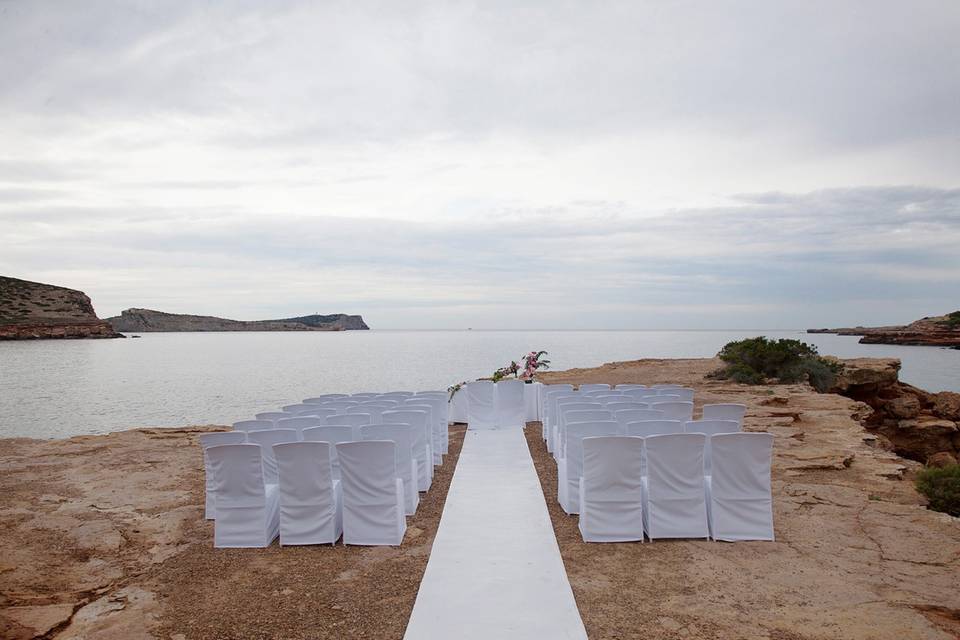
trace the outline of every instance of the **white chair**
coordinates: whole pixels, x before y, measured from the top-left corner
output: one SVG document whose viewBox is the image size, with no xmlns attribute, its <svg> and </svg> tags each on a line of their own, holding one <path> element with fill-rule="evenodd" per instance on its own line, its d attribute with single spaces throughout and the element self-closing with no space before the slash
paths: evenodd
<svg viewBox="0 0 960 640">
<path fill-rule="evenodd" d="M 396 445 L 391 441 L 363 441 L 336 444 L 341 470 L 341 486 L 343 498 L 343 544 L 362 545 L 401 545 L 406 528 L 403 481 L 398 475 Z"/>
<path fill-rule="evenodd" d="M 711 472 L 711 447 L 712 437 L 717 434 L 736 433 L 740 431 L 740 426 L 735 420 L 698 420 L 696 421 L 687 421 L 684 425 L 684 432 L 689 433 L 701 433 L 706 436 L 706 440 L 704 450 L 704 473 L 709 476 Z"/>
<path fill-rule="evenodd" d="M 438 466 L 442 464 L 442 454 L 440 451 L 441 445 L 438 440 L 437 425 L 438 417 L 434 415 L 434 405 L 429 402 L 429 398 L 412 396 L 401 402 L 397 410 L 414 410 L 426 412 L 425 437 L 430 444 L 431 454 L 431 461 L 434 466 Z"/>
<path fill-rule="evenodd" d="M 666 419 L 677 420 L 684 422 L 692 420 L 693 408 L 693 403 L 688 401 L 668 401 L 666 402 L 654 402 L 649 404 L 649 407 L 654 410 L 663 411 Z"/>
<path fill-rule="evenodd" d="M 578 514 L 580 504 L 579 493 L 580 479 L 583 461 L 582 452 L 582 440 L 587 437 L 598 436 L 615 436 L 619 434 L 619 425 L 612 420 L 587 422 L 568 422 L 565 429 L 564 450 L 566 455 L 558 460 L 558 501 L 567 514 Z"/>
<path fill-rule="evenodd" d="M 359 440 L 359 427 L 372 424 L 372 418 L 370 413 L 340 413 L 326 418 L 326 425 L 333 426 L 351 426 L 354 430 L 355 440 Z"/>
<path fill-rule="evenodd" d="M 468 417 L 467 424 L 469 430 L 486 429 L 496 428 L 497 424 L 495 397 L 495 384 L 491 381 L 476 381 L 466 384 Z"/>
<path fill-rule="evenodd" d="M 273 445 L 273 454 L 277 463 L 279 481 L 280 545 L 335 544 L 342 534 L 342 499 L 339 481 L 334 478 L 332 461 L 334 445 L 327 442 L 293 442 Z"/>
<path fill-rule="evenodd" d="M 612 411 L 614 419 L 621 425 L 621 435 L 627 435 L 626 427 L 629 423 L 641 421 L 663 419 L 664 413 L 660 411 L 648 409 L 628 409 L 624 410 Z"/>
<path fill-rule="evenodd" d="M 397 445 L 397 456 L 398 474 L 403 482 L 405 511 L 406 515 L 414 515 L 419 502 L 419 495 L 417 487 L 417 462 L 413 454 L 413 427 L 406 424 L 383 424 L 379 425 L 369 425 L 360 427 L 360 440 L 365 441 L 369 440 L 392 441 Z"/>
<path fill-rule="evenodd" d="M 291 417 L 289 413 L 285 412 L 280 412 L 273 411 L 269 412 L 265 412 L 256 414 L 255 417 L 258 420 L 265 420 L 270 421 L 275 423 L 278 419 L 285 419 Z"/>
<path fill-rule="evenodd" d="M 733 433 L 712 436 L 713 470 L 707 481 L 712 537 L 716 540 L 734 541 L 739 540 L 774 540 L 770 473 L 773 442 L 772 433 Z"/>
<path fill-rule="evenodd" d="M 610 391 L 610 385 L 601 383 L 596 383 L 592 384 L 579 384 L 578 390 L 582 392 L 587 392 L 601 390 L 606 391 Z"/>
<path fill-rule="evenodd" d="M 338 399 L 343 399 L 349 397 L 347 394 L 336 393 L 332 393 L 305 399 L 303 401 L 304 404 L 322 404 L 326 402 Z"/>
<path fill-rule="evenodd" d="M 325 418 L 318 416 L 299 416 L 278 420 L 274 428 L 281 429 L 293 429 L 297 435 L 297 439 L 302 439 L 302 433 L 304 429 L 324 425 L 325 423 Z"/>
<path fill-rule="evenodd" d="M 653 420 L 643 420 L 632 422 L 628 422 L 625 426 L 625 436 L 645 437 L 659 435 L 681 434 L 684 433 L 684 422 L 677 420 L 655 419 Z"/>
<path fill-rule="evenodd" d="M 635 388 L 631 389 L 626 389 L 621 391 L 621 393 L 637 400 L 644 397 L 653 396 L 658 395 L 657 390 L 648 388 Z"/>
<path fill-rule="evenodd" d="M 705 420 L 713 419 L 726 420 L 735 420 L 742 426 L 746 410 L 746 406 L 742 404 L 730 403 L 720 403 L 718 404 L 707 404 L 703 406 L 702 417 Z"/>
<path fill-rule="evenodd" d="M 206 451 L 213 473 L 216 498 L 214 533 L 214 546 L 218 548 L 243 547 L 268 547 L 279 533 L 279 506 L 277 485 L 264 483 L 261 447 L 256 444 L 227 444 L 208 447 Z"/>
<path fill-rule="evenodd" d="M 271 429 L 247 432 L 247 441 L 261 446 L 263 461 L 263 476 L 265 484 L 278 484 L 277 462 L 273 454 L 273 445 L 283 443 L 300 441 L 300 434 L 296 429 L 282 428 Z"/>
<path fill-rule="evenodd" d="M 233 430 L 238 431 L 243 431 L 260 430 L 274 428 L 275 424 L 273 420 L 246 420 L 242 421 L 236 422 L 232 425 Z"/>
<path fill-rule="evenodd" d="M 595 398 L 601 396 L 610 395 L 612 392 L 608 389 L 593 389 L 585 391 L 578 391 L 582 396 Z"/>
<path fill-rule="evenodd" d="M 682 402 L 681 396 L 671 393 L 669 394 L 664 393 L 654 396 L 645 396 L 638 401 L 645 402 L 648 404 L 668 402 Z"/>
<path fill-rule="evenodd" d="M 553 444 L 549 438 L 550 428 L 549 430 L 552 408 L 552 401 L 554 397 L 561 394 L 568 395 L 573 395 L 572 385 L 565 384 L 563 385 L 546 385 L 541 395 L 541 406 L 540 410 L 542 431 L 542 437 L 547 443 L 548 451 L 552 451 Z"/>
<path fill-rule="evenodd" d="M 208 521 L 215 518 L 215 485 L 213 475 L 206 452 L 207 448 L 218 445 L 246 443 L 246 431 L 238 431 L 216 432 L 199 435 L 199 439 L 203 455 L 205 478 L 205 505 L 204 516 Z"/>
<path fill-rule="evenodd" d="M 371 424 L 382 424 L 382 412 L 396 408 L 397 403 L 393 401 L 371 400 L 361 402 L 357 406 L 348 408 L 345 413 L 366 413 L 370 415 L 371 419 Z"/>
<path fill-rule="evenodd" d="M 327 417 L 341 413 L 342 413 L 342 410 L 334 408 L 329 408 L 322 405 L 311 405 L 315 408 L 306 410 L 300 413 L 296 414 L 296 418 L 313 417 L 321 419 L 321 424 L 324 424 Z"/>
<path fill-rule="evenodd" d="M 362 402 L 367 399 L 371 399 L 376 397 L 380 395 L 380 392 L 357 392 L 359 393 L 354 393 L 349 396 L 350 399 L 354 399 L 358 400 Z"/>
<path fill-rule="evenodd" d="M 669 395 L 673 396 L 677 396 L 677 399 L 681 401 L 688 401 L 692 402 L 694 399 L 694 389 L 686 388 L 675 388 L 669 390 Z"/>
<path fill-rule="evenodd" d="M 414 455 L 418 465 L 417 484 L 418 491 L 428 491 L 431 485 L 433 474 L 433 461 L 429 427 L 427 420 L 427 412 L 420 410 L 403 409 L 384 412 L 382 416 L 383 424 L 406 424 L 413 428 L 413 435 L 414 439 L 412 443 Z"/>
<path fill-rule="evenodd" d="M 424 393 L 418 393 L 403 402 L 403 408 L 412 408 L 418 405 L 426 405 L 430 407 L 431 440 L 435 464 L 442 464 L 442 456 L 447 453 L 448 445 L 448 424 L 447 419 L 448 411 L 446 395 L 437 395 L 432 392 Z"/>
<path fill-rule="evenodd" d="M 605 404 L 604 407 L 609 411 L 614 414 L 621 411 L 636 410 L 648 410 L 647 404 L 630 401 L 624 401 L 622 402 L 613 402 Z"/>
<path fill-rule="evenodd" d="M 646 389 L 646 386 L 642 384 L 626 383 L 628 384 L 619 384 L 615 385 L 614 389 L 618 391 L 623 391 L 639 389 Z"/>
<path fill-rule="evenodd" d="M 311 408 L 310 405 L 302 403 L 298 403 L 296 404 L 286 405 L 281 407 L 282 411 L 286 413 L 295 414 L 299 413 L 304 410 Z"/>
<path fill-rule="evenodd" d="M 468 394 L 466 388 L 462 388 L 450 397 L 448 401 L 448 422 L 466 424 L 468 420 Z"/>
<path fill-rule="evenodd" d="M 330 408 L 337 409 L 340 413 L 345 412 L 348 408 L 356 406 L 360 404 L 358 400 L 340 399 L 325 402 L 319 406 L 325 408 Z"/>
<path fill-rule="evenodd" d="M 703 455 L 705 436 L 701 434 L 685 433 L 645 437 L 646 469 L 644 511 L 647 535 L 651 540 L 661 538 L 709 538 L 710 534 L 708 522 L 705 479 L 703 471 Z"/>
<path fill-rule="evenodd" d="M 643 541 L 644 534 L 643 513 L 643 485 L 641 463 L 644 440 L 640 438 L 620 436 L 605 436 L 601 437 L 587 437 L 582 440 L 583 465 L 580 488 L 579 528 L 584 542 L 612 542 Z"/>
<path fill-rule="evenodd" d="M 593 401 L 586 397 L 580 396 L 575 398 L 565 398 L 560 400 L 557 405 L 557 418 L 553 430 L 554 445 L 553 452 L 555 459 L 559 459 L 565 455 L 564 445 L 566 418 L 566 413 L 570 411 L 606 411 L 602 404 Z M 604 418 L 604 420 L 613 418 Z"/>
<path fill-rule="evenodd" d="M 328 442 L 333 446 L 340 443 L 347 442 L 352 442 L 357 440 L 354 428 L 350 426 L 325 426 L 312 427 L 303 430 L 302 435 L 303 441 L 316 442 Z M 338 459 L 335 448 L 331 450 L 332 456 L 333 473 L 336 480 L 340 480 L 341 477 Z"/>
<path fill-rule="evenodd" d="M 526 423 L 525 418 L 525 412 L 526 408 L 524 400 L 525 383 L 521 380 L 501 380 L 496 383 L 496 405 L 497 423 L 500 428 L 524 428 Z"/>
<path fill-rule="evenodd" d="M 615 393 L 609 392 L 602 395 L 594 396 L 593 400 L 605 405 L 610 404 L 631 401 L 632 399 L 621 393 Z"/>
</svg>

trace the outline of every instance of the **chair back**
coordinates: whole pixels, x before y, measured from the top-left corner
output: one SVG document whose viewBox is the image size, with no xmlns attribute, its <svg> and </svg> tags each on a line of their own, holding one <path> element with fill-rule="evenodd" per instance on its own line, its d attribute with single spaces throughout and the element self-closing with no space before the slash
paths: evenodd
<svg viewBox="0 0 960 640">
<path fill-rule="evenodd" d="M 359 440 L 359 427 L 373 423 L 371 413 L 340 413 L 326 418 L 326 424 L 330 426 L 348 426 L 354 429 L 355 440 Z"/>
<path fill-rule="evenodd" d="M 356 435 L 353 427 L 347 426 L 318 426 L 304 429 L 302 433 L 303 441 L 316 442 L 328 442 L 333 446 L 340 443 L 356 441 Z M 331 451 L 332 458 L 331 459 L 333 472 L 335 479 L 340 479 L 340 475 L 339 462 L 337 457 L 335 447 Z"/>
<path fill-rule="evenodd" d="M 642 498 L 642 469 L 643 439 L 629 436 L 592 436 L 583 438 L 582 445 L 583 466 L 582 470 L 583 486 L 591 500 L 605 502 L 631 502 L 640 503 Z"/>
<path fill-rule="evenodd" d="M 273 453 L 273 445 L 283 443 L 300 441 L 300 434 L 297 429 L 281 428 L 275 428 L 261 431 L 251 431 L 247 433 L 248 442 L 260 445 L 263 459 L 263 472 L 264 482 L 268 484 L 278 484 L 277 463 Z"/>
<path fill-rule="evenodd" d="M 336 409 L 340 412 L 344 412 L 348 408 L 359 405 L 359 400 L 341 399 L 337 399 L 326 402 L 321 405 L 324 408 L 329 408 Z"/>
<path fill-rule="evenodd" d="M 490 429 L 497 427 L 497 421 L 495 397 L 495 384 L 491 381 L 474 381 L 466 384 L 468 419 L 468 429 Z"/>
<path fill-rule="evenodd" d="M 236 422 L 232 425 L 233 430 L 240 431 L 260 430 L 273 428 L 275 425 L 274 421 L 270 420 L 246 420 L 242 421 Z"/>
<path fill-rule="evenodd" d="M 650 409 L 663 411 L 667 420 L 678 420 L 685 422 L 692 419 L 693 407 L 693 403 L 688 401 L 657 401 L 649 404 Z"/>
<path fill-rule="evenodd" d="M 774 540 L 770 473 L 772 456 L 773 436 L 768 433 L 741 433 L 716 435 L 712 437 L 711 509 L 713 537 L 720 540 Z"/>
<path fill-rule="evenodd" d="M 304 410 L 310 408 L 310 405 L 302 403 L 295 403 L 297 404 L 292 404 L 281 407 L 281 410 L 286 413 L 295 414 L 299 413 Z"/>
<path fill-rule="evenodd" d="M 621 433 L 625 435 L 636 435 L 634 434 L 627 434 L 626 428 L 629 423 L 641 421 L 663 419 L 665 414 L 661 411 L 641 408 L 631 409 L 613 411 L 614 419 L 621 425 Z"/>
<path fill-rule="evenodd" d="M 296 417 L 315 417 L 321 419 L 321 424 L 324 423 L 326 418 L 330 416 L 340 414 L 342 410 L 317 404 L 318 405 L 312 405 L 313 408 L 304 410 L 296 415 Z"/>
<path fill-rule="evenodd" d="M 254 417 L 258 420 L 267 420 L 272 422 L 276 422 L 277 420 L 291 417 L 290 413 L 279 411 L 271 411 L 269 412 L 257 413 Z"/>
<path fill-rule="evenodd" d="M 213 476 L 217 507 L 226 508 L 259 507 L 266 503 L 261 447 L 257 444 L 227 444 L 211 446 L 206 451 Z"/>
<path fill-rule="evenodd" d="M 277 464 L 280 503 L 285 506 L 311 506 L 334 504 L 333 486 L 334 476 L 332 459 L 334 446 L 328 442 L 307 442 L 280 443 L 273 445 L 273 455 Z"/>
<path fill-rule="evenodd" d="M 318 416 L 298 416 L 294 417 L 278 420 L 275 428 L 280 429 L 294 429 L 298 436 L 298 439 L 302 439 L 302 433 L 304 429 L 312 427 L 321 426 L 325 423 L 325 418 Z"/>
<path fill-rule="evenodd" d="M 746 410 L 746 406 L 742 404 L 730 403 L 721 403 L 717 404 L 707 404 L 703 406 L 702 419 L 736 420 L 742 426 Z"/>
<path fill-rule="evenodd" d="M 734 420 L 717 420 L 709 419 L 707 420 L 693 420 L 685 422 L 684 427 L 684 432 L 689 433 L 702 433 L 708 437 L 723 433 L 723 434 L 740 432 L 740 426 L 738 422 Z"/>
<path fill-rule="evenodd" d="M 647 504 L 648 534 L 651 539 L 662 538 L 706 538 L 710 535 L 707 515 L 705 481 L 703 470 L 703 453 L 706 437 L 702 434 L 683 433 L 677 434 L 649 436 L 645 440 L 647 479 Z"/>
<path fill-rule="evenodd" d="M 644 437 L 660 435 L 679 434 L 684 433 L 683 427 L 684 423 L 678 420 L 657 419 L 653 420 L 642 420 L 634 422 L 628 422 L 625 426 L 625 435 L 630 436 Z"/>
<path fill-rule="evenodd" d="M 396 481 L 398 477 L 396 445 L 393 441 L 357 441 L 336 444 L 337 457 L 340 463 L 341 479 L 344 502 L 367 506 L 394 504 L 396 500 Z"/>
<path fill-rule="evenodd" d="M 205 449 L 211 446 L 230 444 L 239 444 L 247 441 L 247 432 L 242 431 L 231 431 L 207 433 L 199 435 L 199 440 L 202 448 Z"/>
<path fill-rule="evenodd" d="M 614 389 L 618 391 L 623 391 L 641 389 L 646 389 L 646 386 L 642 384 L 628 383 L 624 384 L 619 384 L 615 385 Z"/>
<path fill-rule="evenodd" d="M 523 428 L 525 424 L 525 403 L 524 399 L 525 383 L 521 380 L 501 380 L 496 383 L 496 405 L 497 423 L 500 428 Z"/>
<path fill-rule="evenodd" d="M 610 385 L 602 383 L 591 383 L 589 384 L 579 384 L 578 390 L 582 392 L 601 391 L 610 391 Z"/>
</svg>

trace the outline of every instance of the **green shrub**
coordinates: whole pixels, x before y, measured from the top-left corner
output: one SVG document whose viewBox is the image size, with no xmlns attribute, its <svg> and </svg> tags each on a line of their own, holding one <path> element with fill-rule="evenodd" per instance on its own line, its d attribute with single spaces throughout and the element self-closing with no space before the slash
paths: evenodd
<svg viewBox="0 0 960 640">
<path fill-rule="evenodd" d="M 929 508 L 936 511 L 943 512 L 956 517 L 960 517 L 960 464 L 952 464 L 942 468 L 926 467 L 917 474 L 916 487 L 928 500 Z"/>
<path fill-rule="evenodd" d="M 775 378 L 784 383 L 795 383 L 807 380 L 816 390 L 823 392 L 831 387 L 842 368 L 842 364 L 825 360 L 818 355 L 815 347 L 797 340 L 787 339 L 772 340 L 762 336 L 727 343 L 717 356 L 725 363 L 722 368 L 712 373 L 710 377 L 722 379 L 728 379 L 747 384 L 762 384 L 767 378 Z"/>
<path fill-rule="evenodd" d="M 954 329 L 960 328 L 960 310 L 947 314 L 945 323 L 949 329 L 953 330 Z"/>
</svg>

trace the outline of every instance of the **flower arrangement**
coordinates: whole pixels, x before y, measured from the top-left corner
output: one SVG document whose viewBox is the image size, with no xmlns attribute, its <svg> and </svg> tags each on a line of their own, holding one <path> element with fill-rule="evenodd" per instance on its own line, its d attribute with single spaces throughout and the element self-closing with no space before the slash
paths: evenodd
<svg viewBox="0 0 960 640">
<path fill-rule="evenodd" d="M 524 369 L 523 373 L 520 377 L 526 380 L 532 381 L 537 370 L 542 369 L 549 369 L 550 361 L 543 358 L 548 352 L 541 350 L 539 351 L 533 351 L 523 357 L 524 363 Z"/>
<path fill-rule="evenodd" d="M 512 361 L 510 365 L 499 369 L 494 372 L 491 378 L 495 383 L 507 377 L 512 374 L 516 378 L 519 372 L 520 368 L 519 364 L 515 361 Z"/>
<path fill-rule="evenodd" d="M 448 387 L 447 390 L 449 395 L 448 398 L 448 402 L 452 401 L 453 398 L 456 393 L 461 390 L 462 387 L 468 383 L 466 381 L 462 381 Z"/>
</svg>

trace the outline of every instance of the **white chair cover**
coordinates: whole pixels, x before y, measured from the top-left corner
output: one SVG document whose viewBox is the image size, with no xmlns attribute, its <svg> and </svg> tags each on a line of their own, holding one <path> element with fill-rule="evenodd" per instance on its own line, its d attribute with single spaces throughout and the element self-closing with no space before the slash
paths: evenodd
<svg viewBox="0 0 960 640">
<path fill-rule="evenodd" d="M 416 395 L 404 401 L 405 409 L 408 403 L 412 405 L 417 404 L 425 404 L 431 407 L 432 442 L 435 464 L 441 464 L 443 455 L 447 453 L 448 447 L 448 414 L 447 397 L 445 392 L 423 392 Z"/>
<path fill-rule="evenodd" d="M 614 389 L 618 391 L 623 391 L 635 389 L 646 389 L 646 385 L 641 384 L 626 383 L 628 384 L 617 384 Z"/>
<path fill-rule="evenodd" d="M 497 421 L 495 395 L 496 385 L 491 381 L 475 381 L 467 384 L 466 389 L 468 401 L 468 417 L 467 421 L 468 429 L 472 430 L 497 428 Z"/>
<path fill-rule="evenodd" d="M 718 540 L 774 540 L 770 475 L 773 440 L 772 433 L 736 433 L 712 436 L 713 471 L 708 480 L 712 537 Z"/>
<path fill-rule="evenodd" d="M 343 544 L 364 545 L 400 545 L 406 529 L 403 480 L 398 476 L 396 446 L 392 441 L 364 441 L 336 444 L 341 469 L 341 484 L 343 499 Z"/>
<path fill-rule="evenodd" d="M 366 399 L 371 399 L 380 395 L 381 395 L 381 392 L 357 392 L 359 393 L 354 393 L 349 396 L 350 399 L 354 399 L 358 400 L 362 402 Z"/>
<path fill-rule="evenodd" d="M 644 532 L 643 517 L 643 487 L 641 463 L 644 441 L 640 438 L 619 436 L 586 437 L 582 441 L 583 468 L 580 483 L 579 529 L 585 542 L 610 542 L 643 541 Z"/>
<path fill-rule="evenodd" d="M 609 392 L 605 394 L 593 397 L 593 400 L 605 405 L 609 404 L 626 402 L 633 399 L 621 393 L 613 393 Z"/>
<path fill-rule="evenodd" d="M 502 380 L 495 383 L 496 389 L 495 393 L 496 419 L 499 428 L 524 428 L 526 423 L 525 418 L 526 409 L 524 399 L 525 383 L 521 380 Z"/>
<path fill-rule="evenodd" d="M 403 482 L 405 511 L 406 515 L 414 515 L 419 502 L 419 495 L 417 487 L 417 462 L 413 454 L 413 427 L 406 424 L 384 424 L 379 425 L 369 425 L 360 427 L 360 438 L 364 441 L 370 440 L 391 441 L 396 444 L 398 473 Z"/>
<path fill-rule="evenodd" d="M 326 425 L 333 426 L 349 426 L 353 428 L 354 432 L 354 440 L 359 440 L 359 427 L 372 424 L 372 417 L 370 413 L 347 413 L 343 412 L 326 418 Z"/>
<path fill-rule="evenodd" d="M 746 406 L 742 404 L 728 403 L 721 403 L 719 404 L 708 404 L 703 406 L 702 417 L 704 419 L 735 420 L 742 426 L 746 410 Z"/>
<path fill-rule="evenodd" d="M 712 436 L 723 433 L 736 433 L 740 431 L 740 426 L 735 420 L 699 420 L 697 421 L 687 421 L 684 425 L 684 432 L 689 433 L 702 433 L 707 437 L 704 449 L 704 471 L 705 475 L 709 476 L 711 472 L 711 448 Z"/>
<path fill-rule="evenodd" d="M 567 421 L 565 415 L 569 411 L 597 410 L 598 411 L 605 410 L 602 404 L 594 401 L 588 397 L 580 396 L 574 398 L 564 398 L 559 400 L 557 404 L 556 419 L 553 429 L 553 434 L 554 442 L 553 453 L 556 460 L 565 455 L 564 449 L 565 427 Z M 604 420 L 609 419 L 613 418 L 604 418 Z"/>
<path fill-rule="evenodd" d="M 336 399 L 324 403 L 320 405 L 320 407 L 337 409 L 341 413 L 345 412 L 348 408 L 356 406 L 360 404 L 359 400 L 341 399 Z"/>
<path fill-rule="evenodd" d="M 600 390 L 605 391 L 610 391 L 610 384 L 595 383 L 593 384 L 580 384 L 578 388 L 579 391 L 584 392 L 596 391 Z"/>
<path fill-rule="evenodd" d="M 274 428 L 275 424 L 273 420 L 246 420 L 233 423 L 232 428 L 237 431 L 242 431 L 261 430 Z"/>
<path fill-rule="evenodd" d="M 684 422 L 692 420 L 693 408 L 693 403 L 688 401 L 672 401 L 662 402 L 658 401 L 649 404 L 650 409 L 663 411 L 665 415 L 666 419 L 677 420 Z"/>
<path fill-rule="evenodd" d="M 328 442 L 332 446 L 344 442 L 351 442 L 356 441 L 356 434 L 354 428 L 350 426 L 318 426 L 309 428 L 303 430 L 302 435 L 303 441 L 316 442 Z M 331 449 L 331 460 L 334 480 L 335 479 L 340 481 L 341 477 L 338 458 L 337 458 L 335 447 Z"/>
<path fill-rule="evenodd" d="M 579 513 L 580 500 L 579 496 L 580 478 L 583 464 L 582 449 L 582 441 L 584 437 L 599 436 L 616 436 L 619 432 L 619 425 L 612 420 L 588 422 L 567 422 L 564 446 L 566 455 L 558 461 L 558 500 L 566 513 L 571 514 Z"/>
<path fill-rule="evenodd" d="M 282 419 L 276 421 L 275 428 L 280 429 L 292 429 L 297 433 L 298 439 L 302 440 L 302 431 L 306 428 L 325 425 L 325 418 L 318 416 L 298 416 L 290 418 Z"/>
<path fill-rule="evenodd" d="M 275 423 L 278 419 L 285 419 L 290 417 L 290 414 L 286 412 L 274 411 L 269 412 L 258 413 L 254 416 L 258 420 L 265 420 L 270 421 Z"/>
<path fill-rule="evenodd" d="M 647 396 L 639 400 L 648 404 L 670 402 L 678 402 L 682 401 L 681 396 L 673 394 L 662 393 L 655 396 Z"/>
<path fill-rule="evenodd" d="M 212 446 L 207 449 L 207 454 L 213 474 L 216 498 L 214 533 L 214 546 L 218 548 L 239 547 L 268 547 L 279 533 L 279 506 L 277 485 L 264 484 L 261 448 L 258 444 L 229 444 Z"/>
<path fill-rule="evenodd" d="M 628 397 L 633 401 L 640 402 L 650 402 L 649 398 L 657 396 L 657 390 L 646 388 L 641 388 L 637 389 L 627 389 L 621 392 Z"/>
<path fill-rule="evenodd" d="M 451 423 L 459 423 L 466 424 L 468 420 L 468 398 L 467 390 L 462 386 L 448 401 L 448 421 Z"/>
<path fill-rule="evenodd" d="M 548 445 L 548 450 L 552 450 L 552 444 L 548 438 L 548 433 L 549 415 L 547 407 L 553 395 L 572 392 L 572 385 L 566 384 L 557 384 L 555 385 L 544 385 L 540 397 L 540 405 L 539 412 L 542 429 L 542 436 Z"/>
<path fill-rule="evenodd" d="M 322 404 L 329 401 L 350 397 L 346 394 L 336 393 L 326 394 L 302 400 L 304 404 Z"/>
<path fill-rule="evenodd" d="M 656 420 L 663 419 L 664 413 L 660 411 L 640 408 L 642 409 L 632 409 L 613 411 L 614 419 L 621 425 L 621 435 L 627 435 L 627 426 L 629 423 L 648 420 Z"/>
<path fill-rule="evenodd" d="M 204 516 L 208 521 L 215 518 L 215 485 L 212 470 L 205 450 L 211 446 L 246 443 L 246 431 L 239 431 L 217 432 L 201 434 L 199 438 L 203 454 L 205 477 L 205 509 Z"/>
<path fill-rule="evenodd" d="M 281 407 L 282 411 L 286 413 L 296 414 L 307 409 L 311 409 L 310 405 L 303 403 L 298 403 Z"/>
<path fill-rule="evenodd" d="M 296 442 L 273 445 L 273 454 L 277 462 L 279 479 L 280 525 L 280 545 L 335 544 L 342 534 L 342 513 L 340 483 L 333 476 L 332 461 L 334 445 L 327 442 Z"/>
<path fill-rule="evenodd" d="M 412 444 L 415 458 L 418 466 L 417 487 L 419 491 L 428 491 L 431 485 L 433 474 L 433 460 L 429 426 L 427 422 L 428 414 L 422 410 L 402 409 L 383 412 L 382 416 L 383 424 L 406 424 L 413 428 L 414 439 Z"/>
<path fill-rule="evenodd" d="M 621 411 L 636 410 L 648 410 L 648 406 L 644 403 L 629 401 L 621 401 L 619 402 L 612 402 L 604 404 L 605 409 L 614 414 Z"/>
<path fill-rule="evenodd" d="M 653 420 L 642 420 L 634 422 L 628 422 L 625 426 L 625 435 L 639 437 L 644 437 L 660 435 L 679 434 L 684 433 L 684 422 L 677 420 L 655 419 Z"/>
<path fill-rule="evenodd" d="M 694 399 L 694 389 L 686 388 L 678 388 L 669 390 L 669 395 L 673 396 L 677 396 L 678 400 L 683 401 L 688 401 L 692 402 Z"/>
<path fill-rule="evenodd" d="M 347 408 L 345 412 L 341 412 L 337 415 L 366 414 L 370 420 L 365 424 L 380 424 L 382 411 L 392 408 L 386 403 L 372 402 L 362 402 L 356 406 Z"/>
<path fill-rule="evenodd" d="M 647 473 L 644 510 L 647 534 L 651 540 L 659 538 L 708 538 L 710 534 L 708 523 L 705 480 L 703 470 L 704 434 L 685 434 L 654 435 L 645 439 Z"/>
<path fill-rule="evenodd" d="M 333 408 L 328 408 L 323 405 L 311 405 L 315 408 L 305 410 L 294 417 L 301 418 L 309 417 L 320 418 L 321 424 L 325 424 L 326 418 L 332 415 L 336 415 L 342 412 L 342 410 Z"/>
<path fill-rule="evenodd" d="M 300 435 L 296 429 L 282 428 L 247 432 L 247 441 L 261 446 L 264 483 L 269 484 L 278 484 L 278 478 L 277 463 L 273 453 L 273 444 L 296 442 L 300 440 Z"/>
<path fill-rule="evenodd" d="M 401 410 L 413 410 L 424 411 L 426 414 L 426 437 L 430 444 L 432 455 L 432 465 L 439 466 L 442 462 L 441 443 L 439 442 L 437 425 L 439 416 L 435 416 L 433 407 L 428 398 L 414 396 L 403 401 L 398 409 Z"/>
</svg>

